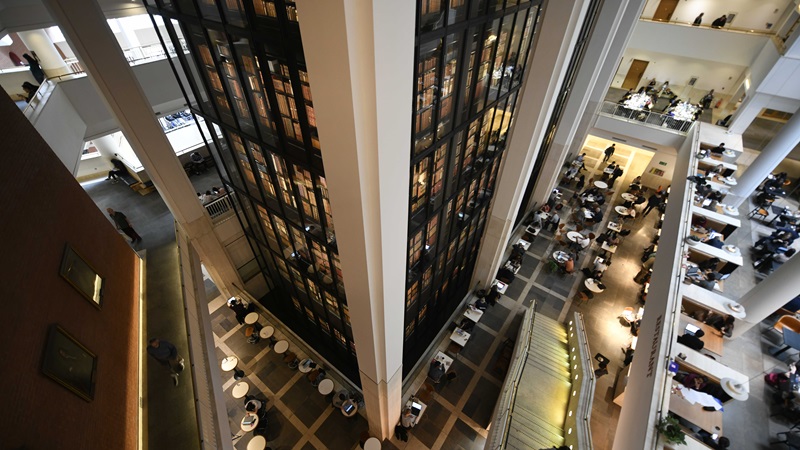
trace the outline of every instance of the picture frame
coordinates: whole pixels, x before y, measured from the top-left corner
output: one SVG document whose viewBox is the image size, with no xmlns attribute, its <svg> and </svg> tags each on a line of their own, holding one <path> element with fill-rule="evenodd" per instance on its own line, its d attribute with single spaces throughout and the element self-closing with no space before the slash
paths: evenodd
<svg viewBox="0 0 800 450">
<path fill-rule="evenodd" d="M 69 244 L 66 244 L 60 267 L 60 275 L 96 308 L 101 309 L 102 304 L 105 279 L 99 275 L 95 269 Z"/>
<path fill-rule="evenodd" d="M 59 325 L 54 324 L 50 326 L 44 348 L 41 369 L 45 375 L 86 401 L 91 402 L 94 397 L 96 381 L 97 356 L 76 339 Z"/>
</svg>

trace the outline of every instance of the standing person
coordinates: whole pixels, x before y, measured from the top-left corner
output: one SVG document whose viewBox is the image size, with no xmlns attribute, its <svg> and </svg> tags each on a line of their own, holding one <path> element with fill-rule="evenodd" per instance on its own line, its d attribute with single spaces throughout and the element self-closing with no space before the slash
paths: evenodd
<svg viewBox="0 0 800 450">
<path fill-rule="evenodd" d="M 647 201 L 647 205 L 643 212 L 643 216 L 647 216 L 651 210 L 657 207 L 661 202 L 661 197 L 659 193 L 654 193 L 649 197 Z"/>
<path fill-rule="evenodd" d="M 142 238 L 138 234 L 132 227 L 126 216 L 121 212 L 115 211 L 111 208 L 106 208 L 109 215 L 113 220 L 117 229 L 122 231 L 128 236 L 132 239 L 131 244 L 141 242 Z"/>
<path fill-rule="evenodd" d="M 609 187 L 613 187 L 614 183 L 615 183 L 616 179 L 623 175 L 624 173 L 620 166 L 617 166 L 612 173 L 612 175 L 609 181 Z"/>
<path fill-rule="evenodd" d="M 45 75 L 42 69 L 37 60 L 32 57 L 27 53 L 24 53 L 23 56 L 28 62 L 29 69 L 34 78 L 36 79 L 39 84 L 43 83 L 45 79 Z"/>
<path fill-rule="evenodd" d="M 22 84 L 22 88 L 26 94 L 25 99 L 25 100 L 29 104 L 32 99 L 37 91 L 39 87 L 39 86 L 26 81 Z"/>
<path fill-rule="evenodd" d="M 711 28 L 723 28 L 727 21 L 727 15 L 723 15 L 713 21 L 711 26 L 713 27 Z"/>
<path fill-rule="evenodd" d="M 615 143 L 611 143 L 613 144 L 609 147 L 605 149 L 603 162 L 605 162 L 614 154 L 615 150 Z"/>
<path fill-rule="evenodd" d="M 183 358 L 179 356 L 177 349 L 171 342 L 157 338 L 151 338 L 147 349 L 147 353 L 170 370 L 170 375 L 173 379 L 174 385 L 178 386 L 179 382 L 178 378 L 179 374 L 184 368 L 184 362 Z"/>
<path fill-rule="evenodd" d="M 241 300 L 235 297 L 233 297 L 228 300 L 228 305 L 230 309 L 234 311 L 237 322 L 241 325 L 244 324 L 244 319 L 248 312 L 246 307 Z"/>
<path fill-rule="evenodd" d="M 694 20 L 692 25 L 695 26 L 699 26 L 702 22 L 703 17 L 704 13 L 700 13 Z"/>
<path fill-rule="evenodd" d="M 652 267 L 655 260 L 656 253 L 654 252 L 649 255 L 647 259 L 643 262 L 641 270 L 634 276 L 634 281 L 639 284 L 643 284 Z"/>
</svg>

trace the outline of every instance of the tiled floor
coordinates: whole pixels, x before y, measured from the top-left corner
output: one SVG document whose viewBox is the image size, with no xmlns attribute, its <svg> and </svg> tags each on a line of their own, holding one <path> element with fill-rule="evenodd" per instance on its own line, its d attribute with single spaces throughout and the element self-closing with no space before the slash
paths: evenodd
<svg viewBox="0 0 800 450">
<path fill-rule="evenodd" d="M 572 298 L 584 281 L 581 274 L 563 278 L 542 269 L 555 245 L 550 232 L 543 232 L 533 243 L 526 254 L 517 278 L 497 305 L 488 311 L 477 326 L 471 341 L 453 365 L 457 378 L 439 387 L 422 420 L 411 432 L 408 443 L 392 439 L 383 443 L 383 449 L 482 449 L 493 409 L 505 374 L 495 366 L 506 339 L 515 340 L 522 312 L 535 300 L 537 311 L 562 322 L 570 311 L 582 311 L 587 324 L 591 350 L 611 357 L 610 374 L 598 379 L 592 418 L 592 431 L 596 450 L 610 448 L 620 409 L 610 401 L 615 374 L 621 367 L 621 348 L 630 341 L 630 333 L 615 320 L 624 307 L 636 304 L 640 287 L 630 279 L 639 270 L 641 251 L 652 239 L 655 214 L 627 225 L 633 231 L 620 247 L 604 280 L 608 290 L 588 303 L 578 305 Z M 217 359 L 233 353 L 241 358 L 252 392 L 264 393 L 269 401 L 269 442 L 272 449 L 355 449 L 361 432 L 367 429 L 366 420 L 359 415 L 348 420 L 330 406 L 297 371 L 290 369 L 267 346 L 246 344 L 242 330 L 229 310 L 224 307 L 213 284 L 208 284 L 212 325 L 217 341 Z M 775 336 L 762 337 L 761 330 L 755 328 L 737 340 L 726 343 L 726 353 L 722 361 L 752 378 L 750 400 L 726 405 L 725 434 L 733 440 L 735 448 L 766 449 L 769 437 L 789 427 L 767 417 L 769 393 L 760 375 L 784 364 L 765 353 L 779 339 Z M 172 218 L 157 194 L 142 197 L 119 184 L 91 183 L 85 186 L 100 208 L 112 207 L 127 213 L 144 239 L 140 250 L 153 251 L 173 241 Z M 613 157 L 625 167 L 626 176 L 617 182 L 618 190 L 644 169 L 642 160 L 619 150 Z M 755 282 L 751 266 L 744 264 L 727 283 L 731 290 L 743 291 Z M 743 250 L 763 228 L 743 218 L 744 227 L 731 236 Z M 227 407 L 232 431 L 240 433 L 238 423 L 243 413 L 242 403 L 227 396 Z M 596 172 L 602 158 L 598 151 L 587 150 L 587 167 Z M 192 179 L 200 191 L 216 183 L 214 174 Z M 168 448 L 159 445 L 157 427 L 150 429 L 151 448 Z M 236 448 L 244 449 L 250 436 L 235 440 Z M 584 255 L 575 267 L 586 267 L 591 256 Z M 224 387 L 228 392 L 234 383 L 228 379 Z M 598 224 L 593 229 L 603 232 L 605 224 Z M 616 195 L 605 205 L 617 204 Z M 565 200 L 572 196 L 571 190 L 565 190 Z M 610 207 L 604 208 L 607 221 Z M 157 280 L 147 280 L 157 287 Z"/>
</svg>

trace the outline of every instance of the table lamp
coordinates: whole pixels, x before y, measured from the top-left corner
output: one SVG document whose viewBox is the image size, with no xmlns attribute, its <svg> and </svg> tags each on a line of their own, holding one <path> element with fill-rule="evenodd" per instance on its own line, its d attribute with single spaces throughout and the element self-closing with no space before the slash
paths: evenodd
<svg viewBox="0 0 800 450">
<path fill-rule="evenodd" d="M 747 400 L 749 393 L 749 389 L 742 383 L 730 378 L 723 378 L 720 383 L 721 386 L 724 392 L 736 400 L 743 401 Z"/>
</svg>

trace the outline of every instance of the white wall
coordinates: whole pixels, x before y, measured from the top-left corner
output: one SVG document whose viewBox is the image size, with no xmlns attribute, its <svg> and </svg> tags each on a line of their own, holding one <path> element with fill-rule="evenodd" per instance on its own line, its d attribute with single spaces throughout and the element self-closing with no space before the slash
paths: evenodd
<svg viewBox="0 0 800 450">
<path fill-rule="evenodd" d="M 792 0 L 693 0 L 679 3 L 670 20 L 677 22 L 691 23 L 701 12 L 705 13 L 702 25 L 710 26 L 712 21 L 724 14 L 736 13 L 736 17 L 732 23 L 726 24 L 726 28 L 731 27 L 739 29 L 766 30 L 766 23 L 771 22 L 774 26 Z M 649 0 L 642 14 L 642 18 L 651 19 L 661 0 Z"/>
<path fill-rule="evenodd" d="M 711 89 L 721 94 L 727 94 L 735 91 L 737 81 L 745 71 L 747 67 L 716 63 L 711 64 L 707 61 L 696 59 L 632 48 L 628 48 L 625 52 L 621 63 L 612 83 L 612 87 L 620 88 L 634 59 L 650 61 L 639 84 L 646 85 L 650 79 L 656 78 L 659 84 L 669 81 L 673 91 L 686 99 L 681 91 L 691 77 L 699 77 L 692 92 L 685 93 L 687 97 L 691 96 L 691 102 L 699 102 L 698 94 L 701 96 Z"/>
<path fill-rule="evenodd" d="M 32 124 L 62 162 L 73 175 L 77 174 L 81 152 L 83 148 L 86 125 L 77 113 L 62 88 L 58 84 L 32 121 Z"/>
<path fill-rule="evenodd" d="M 24 91 L 21 86 L 26 81 L 35 84 L 33 85 L 38 85 L 38 83 L 33 77 L 30 71 L 26 68 L 25 70 L 6 72 L 0 74 L 0 85 L 12 98 L 15 102 L 20 99 L 15 95 L 17 94 L 25 95 Z"/>
</svg>

